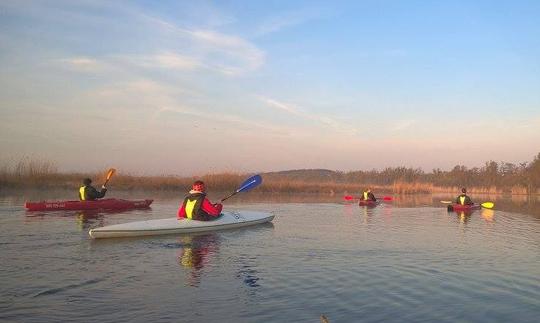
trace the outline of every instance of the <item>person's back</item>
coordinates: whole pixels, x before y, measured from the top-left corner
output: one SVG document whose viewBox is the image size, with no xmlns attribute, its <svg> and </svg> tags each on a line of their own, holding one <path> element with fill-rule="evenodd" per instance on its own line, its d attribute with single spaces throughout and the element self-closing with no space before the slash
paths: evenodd
<svg viewBox="0 0 540 323">
<path fill-rule="evenodd" d="M 368 190 L 364 191 L 362 195 L 362 200 L 371 201 L 376 201 L 376 199 L 374 195 L 369 188 Z"/>
<path fill-rule="evenodd" d="M 456 199 L 456 204 L 465 205 L 470 205 L 474 204 L 469 196 L 466 195 L 466 191 L 467 192 L 465 188 L 462 188 L 462 194 L 459 195 Z"/>
<path fill-rule="evenodd" d="M 97 199 L 102 198 L 106 195 L 107 188 L 103 185 L 101 191 L 97 191 L 91 184 L 92 183 L 91 179 L 87 178 L 83 180 L 83 184 L 79 189 L 79 199 L 82 201 L 92 201 Z"/>
<path fill-rule="evenodd" d="M 191 190 L 184 200 L 180 208 L 179 208 L 177 216 L 179 219 L 184 218 L 203 221 L 208 221 L 217 218 L 221 214 L 222 208 L 222 204 L 219 203 L 213 204 L 206 198 L 206 187 L 202 181 L 195 181 Z"/>
</svg>

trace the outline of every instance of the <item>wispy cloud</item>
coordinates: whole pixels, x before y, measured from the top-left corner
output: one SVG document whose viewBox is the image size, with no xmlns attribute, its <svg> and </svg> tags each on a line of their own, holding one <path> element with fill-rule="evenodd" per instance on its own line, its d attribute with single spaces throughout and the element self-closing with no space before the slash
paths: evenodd
<svg viewBox="0 0 540 323">
<path fill-rule="evenodd" d="M 411 129 L 416 123 L 416 120 L 410 119 L 405 119 L 401 120 L 394 121 L 392 126 L 390 126 L 390 131 L 395 133 L 398 132 Z"/>
<path fill-rule="evenodd" d="M 165 51 L 159 53 L 148 55 L 116 55 L 112 58 L 122 62 L 146 68 L 158 68 L 162 69 L 185 70 L 191 70 L 199 68 L 204 65 L 196 58 L 185 55 L 183 55 L 169 51 Z"/>
<path fill-rule="evenodd" d="M 265 63 L 265 52 L 247 40 L 235 35 L 226 34 L 210 30 L 204 30 L 196 28 L 190 29 L 180 27 L 163 19 L 140 13 L 140 17 L 153 24 L 175 34 L 180 40 L 184 39 L 190 42 L 188 43 L 183 42 L 184 46 L 191 46 L 190 50 L 198 55 L 197 60 L 201 62 L 207 67 L 222 73 L 233 76 L 256 70 Z"/>
<path fill-rule="evenodd" d="M 278 32 L 284 29 L 302 24 L 315 19 L 319 19 L 329 14 L 327 9 L 312 7 L 304 8 L 282 13 L 268 18 L 262 22 L 256 30 L 255 35 L 260 36 L 272 33 Z"/>
<path fill-rule="evenodd" d="M 71 58 L 57 59 L 56 62 L 62 64 L 62 66 L 70 70 L 87 73 L 92 73 L 101 72 L 107 69 L 107 66 L 98 60 L 93 58 L 85 57 L 73 57 Z"/>
<path fill-rule="evenodd" d="M 327 127 L 332 129 L 337 132 L 344 133 L 351 135 L 355 135 L 359 134 L 359 130 L 355 127 L 331 117 L 324 115 L 320 115 L 308 112 L 304 109 L 296 105 L 288 103 L 281 102 L 277 100 L 270 98 L 262 96 L 258 96 L 259 100 L 266 104 L 268 106 L 294 115 L 306 120 L 314 121 Z"/>
</svg>

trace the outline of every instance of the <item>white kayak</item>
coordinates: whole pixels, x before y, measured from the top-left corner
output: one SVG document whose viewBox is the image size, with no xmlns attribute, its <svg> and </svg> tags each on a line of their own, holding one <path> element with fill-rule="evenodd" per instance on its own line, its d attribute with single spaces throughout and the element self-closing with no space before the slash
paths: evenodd
<svg viewBox="0 0 540 323">
<path fill-rule="evenodd" d="M 113 225 L 96 228 L 89 231 L 89 235 L 93 238 L 108 238 L 131 237 L 156 235 L 189 233 L 221 230 L 235 228 L 253 225 L 273 221 L 274 215 L 266 212 L 246 211 L 239 211 L 231 212 L 225 211 L 218 219 L 209 221 L 199 221 L 195 220 L 171 218 L 141 221 Z"/>
</svg>

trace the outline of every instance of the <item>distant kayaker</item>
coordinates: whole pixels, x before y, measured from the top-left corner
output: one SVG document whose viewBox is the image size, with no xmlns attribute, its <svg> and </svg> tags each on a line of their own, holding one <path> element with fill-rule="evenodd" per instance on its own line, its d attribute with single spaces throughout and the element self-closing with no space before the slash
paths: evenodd
<svg viewBox="0 0 540 323">
<path fill-rule="evenodd" d="M 98 192 L 93 186 L 91 186 L 92 181 L 90 178 L 86 178 L 83 180 L 83 184 L 84 185 L 79 188 L 79 198 L 81 201 L 90 200 L 95 200 L 104 197 L 107 191 L 107 188 L 103 184 L 101 191 Z"/>
<path fill-rule="evenodd" d="M 212 204 L 206 197 L 206 187 L 203 181 L 198 180 L 193 183 L 192 189 L 185 198 L 180 208 L 179 208 L 177 216 L 179 219 L 184 218 L 203 221 L 208 221 L 217 218 L 221 213 L 223 206 L 219 203 Z"/>
<path fill-rule="evenodd" d="M 462 194 L 459 195 L 456 199 L 456 204 L 465 205 L 470 205 L 474 204 L 469 196 L 466 195 L 467 190 L 465 189 L 467 188 L 462 188 Z"/>
<path fill-rule="evenodd" d="M 372 193 L 370 188 L 369 188 L 365 191 L 364 191 L 361 197 L 361 200 L 370 201 L 376 201 L 376 199 L 373 193 Z"/>
</svg>

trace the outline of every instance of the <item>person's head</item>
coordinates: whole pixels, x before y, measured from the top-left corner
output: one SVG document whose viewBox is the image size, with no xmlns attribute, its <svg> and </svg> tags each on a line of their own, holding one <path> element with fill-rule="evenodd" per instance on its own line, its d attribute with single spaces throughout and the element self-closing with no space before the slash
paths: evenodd
<svg viewBox="0 0 540 323">
<path fill-rule="evenodd" d="M 194 182 L 192 186 L 192 190 L 198 191 L 200 192 L 204 192 L 206 191 L 206 187 L 203 181 L 198 180 Z"/>
<path fill-rule="evenodd" d="M 90 178 L 86 178 L 83 180 L 83 184 L 85 185 L 89 185 L 93 182 L 92 181 Z"/>
<path fill-rule="evenodd" d="M 370 190 L 372 189 L 368 188 L 367 187 L 366 192 L 370 193 L 372 191 Z"/>
<path fill-rule="evenodd" d="M 466 188 L 462 188 L 462 190 L 461 190 L 464 195 L 467 191 Z"/>
</svg>

